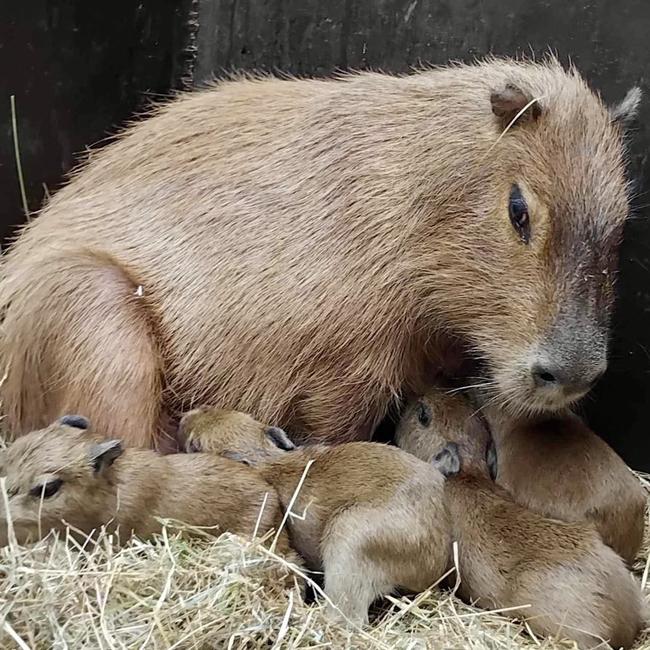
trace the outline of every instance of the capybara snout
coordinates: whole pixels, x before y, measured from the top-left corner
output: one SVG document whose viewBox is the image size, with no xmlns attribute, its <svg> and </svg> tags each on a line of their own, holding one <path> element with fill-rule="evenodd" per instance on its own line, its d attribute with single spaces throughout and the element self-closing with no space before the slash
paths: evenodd
<svg viewBox="0 0 650 650">
<path fill-rule="evenodd" d="M 447 442 L 442 449 L 434 454 L 431 459 L 432 464 L 447 478 L 459 475 L 463 470 L 463 461 L 461 451 L 457 442 Z M 492 480 L 496 480 L 497 470 L 497 456 L 495 444 L 491 438 L 487 446 L 485 454 L 485 460 L 489 475 Z M 404 448 L 408 449 L 408 442 L 404 439 Z"/>
<path fill-rule="evenodd" d="M 431 461 L 438 470 L 447 478 L 460 474 L 461 469 L 461 461 L 460 452 L 457 443 L 450 442 L 432 457 Z"/>
</svg>

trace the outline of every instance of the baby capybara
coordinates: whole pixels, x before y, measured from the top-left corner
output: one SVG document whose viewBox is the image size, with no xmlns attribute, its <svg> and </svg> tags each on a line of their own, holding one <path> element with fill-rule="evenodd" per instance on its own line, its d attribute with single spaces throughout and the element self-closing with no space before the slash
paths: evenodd
<svg viewBox="0 0 650 650">
<path fill-rule="evenodd" d="M 509 491 L 517 502 L 546 516 L 568 521 L 583 520 L 593 522 L 604 541 L 629 563 L 633 562 L 643 542 L 647 496 L 641 484 L 621 458 L 574 413 L 565 412 L 554 417 L 513 418 L 487 404 L 481 411 L 489 425 L 499 456 L 497 483 Z"/>
<path fill-rule="evenodd" d="M 207 527 L 216 532 L 228 531 L 248 537 L 256 531 L 261 535 L 280 526 L 281 512 L 276 493 L 254 470 L 239 463 L 210 454 L 180 454 L 161 456 L 150 450 L 125 449 L 119 440 L 102 440 L 93 436 L 88 419 L 78 416 L 65 416 L 46 428 L 22 436 L 0 454 L 0 476 L 5 477 L 8 511 L 4 500 L 0 495 L 0 545 L 8 544 L 8 526 L 12 525 L 18 543 L 33 542 L 53 529 L 62 530 L 68 525 L 87 535 L 105 525 L 109 531 L 119 530 L 123 540 L 132 533 L 146 538 L 162 530 L 162 523 L 155 518 L 178 520 L 195 527 Z M 279 551 L 292 555 L 285 535 L 280 535 L 277 547 Z"/>
<path fill-rule="evenodd" d="M 187 413 L 181 421 L 181 435 L 189 449 L 209 450 L 254 465 L 263 479 L 276 489 L 282 506 L 294 513 L 287 518 L 291 544 L 305 559 L 309 568 L 324 571 L 324 591 L 341 614 L 354 624 L 368 621 L 368 607 L 377 597 L 389 593 L 398 587 L 415 592 L 423 591 L 440 579 L 447 567 L 450 555 L 450 531 L 448 514 L 443 502 L 443 477 L 437 469 L 394 447 L 368 442 L 349 443 L 331 447 L 319 445 L 291 448 L 282 435 L 281 445 L 277 444 L 278 433 L 269 433 L 243 413 L 202 408 Z"/>
<path fill-rule="evenodd" d="M 401 390 L 413 388 L 438 367 L 452 340 L 486 360 L 497 391 L 515 409 L 554 410 L 583 395 L 606 366 L 608 332 L 619 246 L 628 208 L 622 125 L 635 113 L 640 94 L 635 88 L 621 104 L 609 110 L 574 69 L 564 70 L 557 61 L 531 62 L 492 59 L 472 65 L 455 65 L 398 76 L 367 72 L 327 80 L 241 78 L 177 97 L 97 152 L 24 230 L 3 260 L 1 278 L 0 399 L 9 431 L 15 436 L 46 425 L 66 412 L 84 412 L 107 437 L 123 437 L 128 446 L 155 446 L 173 413 L 197 402 L 233 407 L 311 440 L 338 441 L 367 437 Z"/>
<path fill-rule="evenodd" d="M 401 447 L 437 464 L 448 476 L 445 483 L 445 499 L 451 516 L 454 539 L 459 543 L 459 596 L 487 608 L 521 608 L 515 615 L 526 620 L 533 632 L 573 639 L 583 648 L 592 648 L 606 641 L 615 648 L 631 646 L 641 626 L 641 592 L 621 558 L 603 542 L 591 523 L 565 522 L 545 517 L 516 503 L 507 491 L 495 484 L 492 478 L 500 463 L 489 433 L 473 415 L 472 407 L 464 397 L 446 394 L 442 389 L 437 395 L 424 397 L 409 405 L 397 428 L 396 438 Z"/>
</svg>

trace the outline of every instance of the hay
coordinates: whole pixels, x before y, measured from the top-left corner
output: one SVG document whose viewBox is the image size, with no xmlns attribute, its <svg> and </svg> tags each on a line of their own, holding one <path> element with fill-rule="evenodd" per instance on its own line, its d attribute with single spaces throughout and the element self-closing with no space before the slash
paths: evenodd
<svg viewBox="0 0 650 650">
<path fill-rule="evenodd" d="M 295 567 L 269 552 L 260 541 L 247 541 L 226 533 L 216 538 L 205 533 L 190 541 L 181 535 L 182 527 L 170 523 L 159 538 L 148 543 L 135 539 L 120 549 L 113 536 L 101 534 L 95 544 L 52 538 L 30 547 L 13 546 L 0 550 L 0 648 L 40 649 L 203 648 L 291 648 L 416 649 L 425 648 L 446 649 L 501 650 L 517 648 L 557 649 L 574 648 L 572 643 L 532 638 L 523 626 L 499 614 L 477 610 L 460 602 L 451 593 L 433 589 L 414 598 L 391 598 L 368 630 L 347 630 L 328 621 L 324 604 L 305 605 L 295 581 Z M 650 591 L 647 578 L 650 542 L 648 538 L 635 568 L 648 598 Z M 638 640 L 637 648 L 650 648 L 650 631 L 646 630 Z"/>
</svg>

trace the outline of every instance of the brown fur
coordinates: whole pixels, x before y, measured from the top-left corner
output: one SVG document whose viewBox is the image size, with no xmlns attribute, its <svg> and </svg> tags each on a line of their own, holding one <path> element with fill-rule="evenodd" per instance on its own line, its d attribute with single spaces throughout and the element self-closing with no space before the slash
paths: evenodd
<svg viewBox="0 0 650 650">
<path fill-rule="evenodd" d="M 592 525 L 579 522 L 564 522 L 544 517 L 514 502 L 511 496 L 489 478 L 486 454 L 490 435 L 485 427 L 466 427 L 468 413 L 465 398 L 440 392 L 433 401 L 432 418 L 425 435 L 417 420 L 418 404 L 412 404 L 398 428 L 397 437 L 401 447 L 428 459 L 453 442 L 457 444 L 460 458 L 460 474 L 446 478 L 445 495 L 459 549 L 460 596 L 488 608 L 528 607 L 513 614 L 527 620 L 534 633 L 568 637 L 584 648 L 595 647 L 603 639 L 616 648 L 631 646 L 641 626 L 641 593 L 620 557 L 604 544 Z M 428 437 L 427 445 L 423 445 L 424 435 Z"/>
<path fill-rule="evenodd" d="M 161 531 L 161 523 L 155 518 L 174 519 L 196 527 L 211 527 L 216 532 L 228 531 L 245 536 L 251 536 L 257 527 L 260 535 L 278 527 L 282 518 L 276 492 L 254 470 L 234 461 L 208 454 L 181 454 L 161 456 L 150 450 L 122 449 L 117 441 L 101 441 L 91 432 L 56 422 L 45 429 L 26 434 L 8 447 L 0 464 L 0 475 L 5 476 L 9 507 L 17 541 L 23 543 L 34 541 L 52 529 L 63 530 L 67 524 L 87 535 L 105 524 L 110 531 L 118 529 L 124 540 L 132 533 L 145 538 Z M 41 494 L 30 494 L 30 490 L 52 479 L 63 479 L 60 490 L 50 497 L 41 499 Z M 4 501 L 0 498 L 0 544 L 7 544 L 7 512 Z M 289 549 L 286 536 L 279 538 L 278 550 L 286 553 Z M 104 448 L 108 449 L 107 456 L 96 455 Z"/>
<path fill-rule="evenodd" d="M 627 204 L 621 125 L 639 102 L 635 94 L 611 114 L 574 70 L 564 71 L 559 64 L 489 60 L 480 64 L 427 70 L 400 77 L 374 73 L 350 74 L 334 80 L 243 78 L 179 97 L 96 154 L 23 232 L 4 260 L 0 289 L 0 311 L 3 315 L 1 357 L 6 375 L 0 394 L 10 431 L 17 435 L 39 427 L 68 411 L 85 412 L 108 437 L 123 436 L 128 445 L 154 446 L 168 414 L 204 402 L 238 408 L 305 438 L 335 441 L 368 437 L 397 394 L 419 384 L 424 370 L 456 338 L 487 363 L 496 396 L 512 411 L 555 409 L 578 397 L 604 365 L 613 281 Z M 531 238 L 525 245 L 509 221 L 508 196 L 513 183 L 519 184 L 530 208 Z M 538 388 L 532 379 L 531 364 L 549 359 L 566 370 L 577 385 Z M 528 99 L 539 100 L 513 126 L 505 121 Z"/>
<path fill-rule="evenodd" d="M 630 563 L 634 561 L 643 541 L 647 496 L 639 481 L 619 456 L 576 415 L 568 412 L 553 418 L 513 419 L 488 407 L 484 412 L 496 443 L 499 458 L 497 482 L 511 493 L 517 502 L 546 516 L 568 521 L 585 520 L 593 522 L 605 542 Z"/>
<path fill-rule="evenodd" d="M 292 545 L 305 559 L 311 569 L 324 571 L 326 594 L 349 620 L 358 623 L 367 622 L 369 606 L 376 597 L 387 594 L 397 587 L 416 592 L 426 590 L 442 576 L 449 560 L 449 520 L 443 501 L 443 477 L 435 468 L 396 448 L 369 442 L 356 442 L 332 447 L 317 445 L 285 451 L 271 445 L 262 425 L 251 425 L 248 416 L 231 412 L 225 414 L 217 409 L 203 409 L 189 414 L 180 422 L 196 448 L 236 456 L 257 467 L 262 477 L 276 489 L 283 507 L 288 507 L 309 461 L 313 461 L 291 510 L 295 515 L 287 519 Z"/>
</svg>

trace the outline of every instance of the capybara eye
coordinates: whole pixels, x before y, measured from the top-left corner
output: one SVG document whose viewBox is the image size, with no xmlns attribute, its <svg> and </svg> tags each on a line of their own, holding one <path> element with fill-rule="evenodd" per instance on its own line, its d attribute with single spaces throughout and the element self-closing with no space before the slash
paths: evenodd
<svg viewBox="0 0 650 650">
<path fill-rule="evenodd" d="M 421 425 L 425 427 L 429 426 L 431 422 L 431 412 L 427 405 L 421 402 L 418 406 L 417 413 L 418 420 Z"/>
<path fill-rule="evenodd" d="M 88 429 L 90 425 L 89 419 L 79 415 L 65 415 L 60 419 L 60 423 L 63 425 L 84 430 Z"/>
<path fill-rule="evenodd" d="M 528 245 L 530 238 L 530 222 L 527 202 L 524 198 L 519 187 L 516 184 L 512 186 L 509 199 L 509 214 L 511 222 L 514 228 L 523 242 Z"/>
<path fill-rule="evenodd" d="M 53 479 L 41 484 L 37 485 L 30 490 L 30 495 L 39 498 L 47 498 L 51 497 L 59 491 L 63 483 L 62 479 Z"/>
</svg>

